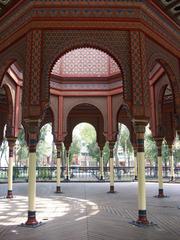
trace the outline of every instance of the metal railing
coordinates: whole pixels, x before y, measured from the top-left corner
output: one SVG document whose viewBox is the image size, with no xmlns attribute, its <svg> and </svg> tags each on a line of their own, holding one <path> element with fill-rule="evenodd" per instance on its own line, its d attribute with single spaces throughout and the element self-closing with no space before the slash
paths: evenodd
<svg viewBox="0 0 180 240">
<path fill-rule="evenodd" d="M 71 166 L 69 169 L 69 177 L 71 181 L 99 181 L 100 179 L 100 168 L 98 167 L 77 167 Z M 114 167 L 114 177 L 115 181 L 133 181 L 135 176 L 134 175 L 134 167 Z M 37 181 L 56 181 L 56 167 L 36 167 L 36 175 Z M 13 167 L 13 181 L 28 181 L 28 168 L 26 167 Z M 146 179 L 149 180 L 157 180 L 158 176 L 158 169 L 155 167 L 145 167 L 145 171 Z M 6 167 L 1 167 L 0 170 L 0 182 L 7 182 L 8 176 L 8 168 Z M 171 176 L 171 171 L 170 167 L 163 167 L 163 178 L 168 180 Z M 110 170 L 109 167 L 104 167 L 104 179 L 105 181 L 109 181 L 109 174 Z M 67 171 L 66 167 L 61 167 L 61 176 L 62 180 L 65 180 L 67 175 Z M 179 179 L 180 181 L 180 167 L 175 167 L 174 171 L 175 173 L 175 179 Z"/>
</svg>

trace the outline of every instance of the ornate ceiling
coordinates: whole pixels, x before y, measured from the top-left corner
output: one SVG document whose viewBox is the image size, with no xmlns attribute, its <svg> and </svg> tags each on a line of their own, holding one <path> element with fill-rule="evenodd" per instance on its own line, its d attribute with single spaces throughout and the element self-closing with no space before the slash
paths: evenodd
<svg viewBox="0 0 180 240">
<path fill-rule="evenodd" d="M 7 12 L 12 6 L 16 4 L 19 0 L 0 0 L 0 16 L 1 16 Z"/>
<path fill-rule="evenodd" d="M 150 0 L 145 4 L 153 4 L 165 12 L 165 14 L 172 18 L 177 24 L 180 24 L 180 1 L 178 0 Z M 16 4 L 19 2 L 23 2 L 19 0 L 0 0 L 0 17 L 3 15 L 11 8 Z M 114 0 L 112 3 L 112 0 L 104 0 L 104 5 L 108 4 L 108 1 L 112 4 L 116 5 L 116 2 L 121 2 L 118 0 Z M 87 0 L 86 2 L 98 2 L 98 0 L 96 1 Z M 134 2 L 137 2 L 137 0 L 131 0 L 132 4 Z M 78 1 L 78 4 L 81 5 L 80 1 Z M 62 3 L 66 1 L 63 0 L 62 2 Z M 124 3 L 125 5 L 125 1 L 123 0 Z M 61 2 L 61 1 L 62 0 L 58 1 Z M 90 5 L 92 4 L 90 3 L 89 3 Z M 70 2 L 72 1 L 67 1 Z M 73 0 L 72 3 L 74 2 Z M 129 2 L 131 1 L 126 1 Z M 29 2 L 31 2 L 30 0 Z M 54 2 L 56 2 L 55 0 Z"/>
<path fill-rule="evenodd" d="M 155 0 L 154 2 L 169 16 L 178 24 L 180 24 L 180 0 Z"/>
</svg>

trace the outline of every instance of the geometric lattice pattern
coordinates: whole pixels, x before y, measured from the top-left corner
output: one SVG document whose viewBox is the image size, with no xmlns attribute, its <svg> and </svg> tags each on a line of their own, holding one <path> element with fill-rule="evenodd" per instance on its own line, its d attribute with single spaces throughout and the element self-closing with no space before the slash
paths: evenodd
<svg viewBox="0 0 180 240">
<path fill-rule="evenodd" d="M 133 98 L 134 104 L 139 105 L 140 105 L 143 103 L 142 84 L 142 75 L 141 68 L 142 70 L 141 61 L 141 56 L 140 45 L 139 32 L 137 31 L 131 31 L 131 58 L 132 64 L 131 68 L 132 68 L 133 88 Z"/>
<path fill-rule="evenodd" d="M 80 48 L 71 51 L 67 53 L 58 60 L 52 70 L 52 73 L 63 77 L 105 77 L 113 75 L 120 73 L 120 70 L 116 62 L 107 54 L 99 50 L 92 48 Z"/>
</svg>

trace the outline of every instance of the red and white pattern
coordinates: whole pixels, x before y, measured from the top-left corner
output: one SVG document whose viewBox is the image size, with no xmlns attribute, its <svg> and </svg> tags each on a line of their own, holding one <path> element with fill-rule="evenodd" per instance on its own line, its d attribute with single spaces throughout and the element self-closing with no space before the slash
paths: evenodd
<svg viewBox="0 0 180 240">
<path fill-rule="evenodd" d="M 117 64 L 110 56 L 103 52 L 99 50 L 91 48 L 79 48 L 81 49 L 76 49 L 69 52 L 63 56 L 58 60 L 53 68 L 52 73 L 53 74 L 58 75 L 64 77 L 105 77 L 113 75 L 120 73 L 120 70 Z"/>
</svg>

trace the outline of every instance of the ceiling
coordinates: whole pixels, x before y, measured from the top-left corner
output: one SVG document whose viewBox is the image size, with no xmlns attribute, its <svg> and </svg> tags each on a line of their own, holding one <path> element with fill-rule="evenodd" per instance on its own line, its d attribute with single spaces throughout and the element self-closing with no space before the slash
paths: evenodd
<svg viewBox="0 0 180 240">
<path fill-rule="evenodd" d="M 154 2 L 169 16 L 178 24 L 180 24 L 180 0 L 155 0 Z"/>
<path fill-rule="evenodd" d="M 178 24 L 180 24 L 180 0 L 153 0 L 149 2 L 152 2 L 156 4 L 156 6 L 157 6 L 161 8 L 165 13 L 167 15 L 172 19 Z M 21 1 L 19 0 L 0 0 L 0 17 L 2 16 L 11 8 L 17 3 Z M 105 0 L 107 1 L 109 0 Z M 63 1 L 64 3 L 64 0 Z"/>
<path fill-rule="evenodd" d="M 20 0 L 0 0 L 0 16 L 2 16 L 6 12 L 18 2 Z"/>
</svg>

